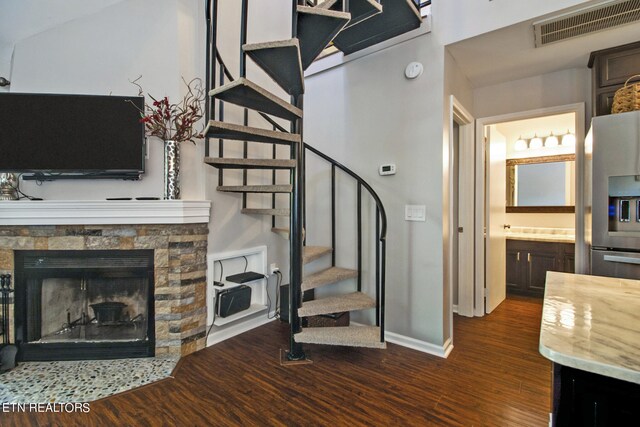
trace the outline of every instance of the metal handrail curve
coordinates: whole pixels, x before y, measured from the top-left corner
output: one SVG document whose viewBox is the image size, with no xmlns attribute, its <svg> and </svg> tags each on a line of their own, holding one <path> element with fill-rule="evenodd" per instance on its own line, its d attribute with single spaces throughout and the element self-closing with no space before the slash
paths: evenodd
<svg viewBox="0 0 640 427">
<path fill-rule="evenodd" d="M 378 209 L 379 209 L 381 217 L 381 231 L 379 240 L 382 241 L 386 240 L 387 228 L 387 218 L 385 210 L 380 198 L 373 188 L 362 178 L 350 169 L 339 162 L 332 158 L 306 143 L 304 143 L 305 149 L 306 149 L 312 152 L 343 171 L 352 177 L 368 191 L 375 202 Z"/>
</svg>

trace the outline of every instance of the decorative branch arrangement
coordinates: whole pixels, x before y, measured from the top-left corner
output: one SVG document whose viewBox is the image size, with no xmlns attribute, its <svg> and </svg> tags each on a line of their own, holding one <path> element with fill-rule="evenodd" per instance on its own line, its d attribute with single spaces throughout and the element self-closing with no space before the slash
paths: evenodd
<svg viewBox="0 0 640 427">
<path fill-rule="evenodd" d="M 145 109 L 140 111 L 141 117 L 140 121 L 145 124 L 147 136 L 155 136 L 165 141 L 172 140 L 178 142 L 190 141 L 195 144 L 195 139 L 203 137 L 204 124 L 201 130 L 196 130 L 197 124 L 204 114 L 204 102 L 206 97 L 201 78 L 195 78 L 188 82 L 183 79 L 188 91 L 180 103 L 170 104 L 167 96 L 159 100 L 148 94 L 146 95 L 154 101 L 151 105 L 145 102 Z M 138 82 L 143 76 L 139 76 L 138 78 L 130 82 L 138 87 L 140 96 L 144 96 L 144 90 Z"/>
</svg>

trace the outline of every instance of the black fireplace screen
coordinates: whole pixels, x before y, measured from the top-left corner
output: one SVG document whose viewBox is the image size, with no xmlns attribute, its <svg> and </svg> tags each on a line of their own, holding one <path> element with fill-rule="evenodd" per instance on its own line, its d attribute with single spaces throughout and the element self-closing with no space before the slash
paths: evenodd
<svg viewBox="0 0 640 427">
<path fill-rule="evenodd" d="M 134 251 L 16 251 L 16 334 L 22 360 L 53 360 L 150 356 L 154 351 L 153 291 L 153 251 L 138 250 Z"/>
</svg>

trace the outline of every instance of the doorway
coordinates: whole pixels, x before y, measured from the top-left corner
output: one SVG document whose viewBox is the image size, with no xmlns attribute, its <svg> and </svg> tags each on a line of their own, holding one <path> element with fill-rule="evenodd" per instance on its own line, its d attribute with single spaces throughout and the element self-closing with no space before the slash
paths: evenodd
<svg viewBox="0 0 640 427">
<path fill-rule="evenodd" d="M 451 102 L 449 138 L 449 168 L 450 172 L 449 187 L 450 200 L 448 213 L 450 242 L 449 249 L 449 279 L 451 306 L 451 317 L 450 322 L 452 335 L 453 313 L 465 316 L 472 317 L 477 308 L 475 304 L 476 300 L 474 278 L 474 227 L 475 207 L 474 168 L 475 156 L 474 119 L 455 97 L 451 96 Z"/>
<path fill-rule="evenodd" d="M 566 106 L 550 108 L 479 119 L 476 126 L 476 148 L 482 158 L 476 162 L 476 189 L 481 196 L 476 203 L 480 223 L 476 232 L 476 294 L 483 294 L 484 306 L 483 313 L 491 313 L 507 296 L 507 278 L 521 278 L 524 294 L 543 296 L 545 276 L 537 271 L 535 250 L 519 251 L 508 251 L 507 242 L 546 239 L 549 248 L 555 242 L 563 239 L 575 246 L 575 265 L 565 266 L 573 271 L 583 271 L 584 243 L 583 229 L 584 219 L 575 206 L 581 206 L 584 151 L 584 104 L 574 104 Z M 556 270 L 564 263 L 559 258 L 550 262 L 547 256 L 544 268 Z M 511 271 L 516 264 L 507 261 L 522 262 L 518 272 Z M 510 279 L 509 291 L 518 293 L 513 284 Z"/>
</svg>

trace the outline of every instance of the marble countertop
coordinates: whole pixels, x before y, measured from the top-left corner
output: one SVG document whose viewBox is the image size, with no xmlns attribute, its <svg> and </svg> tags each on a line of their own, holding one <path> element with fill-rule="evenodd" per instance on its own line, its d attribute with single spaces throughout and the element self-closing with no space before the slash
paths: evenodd
<svg viewBox="0 0 640 427">
<path fill-rule="evenodd" d="M 506 231 L 506 238 L 512 240 L 520 240 L 535 241 L 550 242 L 575 243 L 575 234 L 573 229 L 565 228 L 525 227 L 512 227 Z"/>
<path fill-rule="evenodd" d="M 547 272 L 539 348 L 541 354 L 552 361 L 562 365 L 615 378 L 640 384 L 640 280 L 633 280 L 552 272 Z"/>
</svg>

